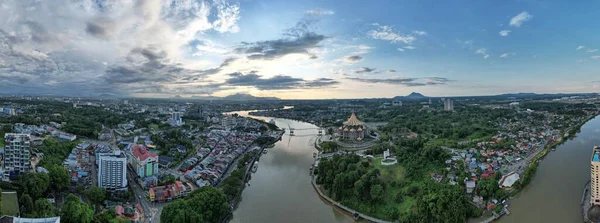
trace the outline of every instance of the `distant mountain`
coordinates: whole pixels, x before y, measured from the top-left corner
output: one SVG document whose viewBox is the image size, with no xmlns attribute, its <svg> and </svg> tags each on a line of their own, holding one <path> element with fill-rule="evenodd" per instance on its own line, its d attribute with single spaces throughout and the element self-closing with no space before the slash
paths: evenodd
<svg viewBox="0 0 600 223">
<path fill-rule="evenodd" d="M 97 96 L 100 98 L 118 98 L 118 95 L 110 93 L 103 93 Z"/>
<path fill-rule="evenodd" d="M 421 94 L 416 92 L 412 92 L 412 93 L 406 96 L 397 96 L 393 98 L 396 100 L 415 100 L 425 99 L 429 98 Z"/>
<path fill-rule="evenodd" d="M 279 98 L 273 97 L 258 97 L 248 94 L 238 93 L 236 94 L 235 94 L 227 96 L 220 98 L 223 100 L 235 100 L 239 101 L 252 100 L 280 100 Z"/>
<path fill-rule="evenodd" d="M 258 97 L 248 94 L 239 93 L 235 94 L 222 97 L 208 96 L 193 96 L 189 98 L 175 97 L 172 99 L 184 99 L 203 100 L 226 100 L 237 101 L 258 100 L 280 100 L 279 98 L 273 97 Z"/>
</svg>

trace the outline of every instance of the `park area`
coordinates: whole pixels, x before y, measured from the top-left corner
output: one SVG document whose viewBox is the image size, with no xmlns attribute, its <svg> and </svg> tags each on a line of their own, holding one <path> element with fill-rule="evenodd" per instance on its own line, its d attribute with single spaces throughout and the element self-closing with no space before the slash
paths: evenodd
<svg viewBox="0 0 600 223">
<path fill-rule="evenodd" d="M 18 202 L 17 193 L 13 191 L 12 192 L 8 191 L 4 191 L 6 192 L 2 192 L 2 215 L 17 216 L 19 215 L 19 207 Z"/>
</svg>

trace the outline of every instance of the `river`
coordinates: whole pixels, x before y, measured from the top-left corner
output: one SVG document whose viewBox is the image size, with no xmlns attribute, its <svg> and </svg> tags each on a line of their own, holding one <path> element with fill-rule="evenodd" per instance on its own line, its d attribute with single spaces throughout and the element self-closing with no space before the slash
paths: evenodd
<svg viewBox="0 0 600 223">
<path fill-rule="evenodd" d="M 514 199 L 509 202 L 510 215 L 501 217 L 498 222 L 583 222 L 582 210 L 580 204 L 584 186 L 590 178 L 590 166 L 591 152 L 594 145 L 600 145 L 600 116 L 598 116 L 582 126 L 580 133 L 577 134 L 575 138 L 557 147 L 556 151 L 551 152 L 540 162 L 535 176 L 529 185 Z"/>
<path fill-rule="evenodd" d="M 353 222 L 352 217 L 332 207 L 319 198 L 311 185 L 311 178 L 309 174 L 309 169 L 314 160 L 312 154 L 317 152 L 313 144 L 318 132 L 316 125 L 285 119 L 274 118 L 278 127 L 288 129 L 282 140 L 276 143 L 274 147 L 268 149 L 268 153 L 261 156 L 257 171 L 249 182 L 250 186 L 245 188 L 242 194 L 242 201 L 234 212 L 232 222 L 237 223 L 291 222 Z M 252 116 L 248 115 L 248 111 L 233 112 L 243 116 L 269 121 L 272 118 Z M 295 128 L 295 136 L 289 136 L 289 127 Z"/>
</svg>

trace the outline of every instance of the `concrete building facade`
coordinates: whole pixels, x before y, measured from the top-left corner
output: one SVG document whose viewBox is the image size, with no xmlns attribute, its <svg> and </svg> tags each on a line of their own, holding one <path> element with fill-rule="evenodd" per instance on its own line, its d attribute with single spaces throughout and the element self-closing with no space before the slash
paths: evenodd
<svg viewBox="0 0 600 223">
<path fill-rule="evenodd" d="M 29 134 L 6 133 L 5 136 L 4 160 L 4 179 L 7 179 L 12 176 L 16 176 L 30 171 L 30 143 L 31 139 Z"/>
<path fill-rule="evenodd" d="M 590 189 L 591 197 L 590 201 L 592 206 L 596 205 L 600 205 L 600 146 L 594 146 L 591 161 L 591 180 Z"/>
<path fill-rule="evenodd" d="M 444 110 L 447 111 L 453 111 L 454 109 L 453 105 L 453 101 L 451 99 L 447 99 L 445 100 L 444 101 Z"/>
<path fill-rule="evenodd" d="M 118 150 L 111 154 L 106 153 L 102 154 L 98 157 L 98 187 L 100 187 L 111 190 L 118 189 L 122 189 L 127 187 L 127 158 Z"/>
</svg>

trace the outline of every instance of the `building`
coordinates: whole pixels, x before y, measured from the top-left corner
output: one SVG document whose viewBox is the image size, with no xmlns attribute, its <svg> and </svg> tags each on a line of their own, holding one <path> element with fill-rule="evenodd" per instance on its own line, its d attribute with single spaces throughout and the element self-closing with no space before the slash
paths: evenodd
<svg viewBox="0 0 600 223">
<path fill-rule="evenodd" d="M 60 217 L 39 218 L 24 218 L 12 216 L 4 216 L 0 217 L 0 223 L 60 223 Z"/>
<path fill-rule="evenodd" d="M 393 100 L 395 101 L 392 101 L 392 106 L 402 106 L 402 101 L 397 100 Z"/>
<path fill-rule="evenodd" d="M 131 156 L 130 162 L 139 177 L 144 178 L 150 176 L 157 175 L 159 168 L 159 163 L 158 154 L 148 151 L 145 146 L 137 145 L 133 145 L 131 148 Z"/>
<path fill-rule="evenodd" d="M 598 205 L 600 205 L 600 150 L 600 146 L 594 146 L 591 161 L 591 182 L 590 187 L 591 199 L 591 206 Z"/>
<path fill-rule="evenodd" d="M 172 118 L 175 124 L 179 125 L 183 124 L 182 118 L 181 117 L 181 113 L 179 112 L 172 112 Z"/>
<path fill-rule="evenodd" d="M 58 138 L 64 140 L 73 141 L 77 139 L 76 135 L 63 132 L 62 132 L 58 134 Z"/>
<path fill-rule="evenodd" d="M 99 154 L 98 161 L 98 187 L 100 187 L 111 190 L 118 189 L 123 189 L 127 187 L 127 179 L 126 175 L 127 167 L 127 158 L 122 154 L 120 150 L 117 150 L 112 153 L 103 153 Z"/>
<path fill-rule="evenodd" d="M 5 136 L 4 161 L 4 179 L 14 178 L 15 177 L 22 173 L 26 173 L 30 171 L 30 135 L 26 134 L 6 133 Z"/>
<path fill-rule="evenodd" d="M 359 141 L 363 139 L 368 131 L 366 125 L 362 122 L 356 117 L 355 113 L 352 113 L 349 119 L 343 123 L 343 126 L 338 128 L 338 133 L 342 139 L 351 140 L 355 140 Z"/>
<path fill-rule="evenodd" d="M 506 175 L 503 176 L 498 183 L 500 188 L 511 188 L 520 178 L 519 174 L 515 172 L 511 172 Z"/>
<path fill-rule="evenodd" d="M 453 111 L 454 109 L 453 105 L 453 101 L 451 99 L 447 99 L 445 100 L 444 101 L 444 110 L 447 111 Z"/>
<path fill-rule="evenodd" d="M 236 118 L 230 115 L 226 115 L 228 116 L 223 117 L 221 121 L 222 126 L 226 127 L 230 126 L 228 127 L 235 126 L 237 124 L 236 119 Z"/>
</svg>

